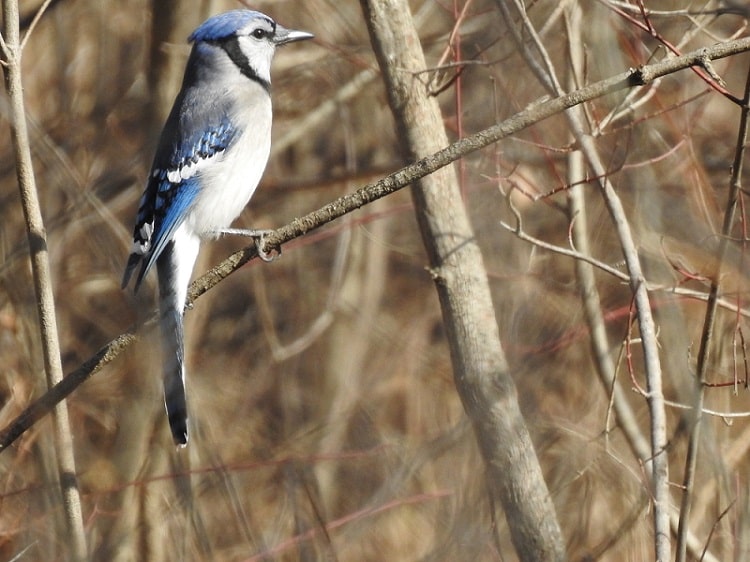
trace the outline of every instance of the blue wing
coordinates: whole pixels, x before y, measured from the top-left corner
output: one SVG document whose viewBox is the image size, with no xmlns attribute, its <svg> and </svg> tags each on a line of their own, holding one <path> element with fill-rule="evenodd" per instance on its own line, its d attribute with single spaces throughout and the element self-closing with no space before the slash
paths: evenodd
<svg viewBox="0 0 750 562">
<path fill-rule="evenodd" d="M 123 277 L 122 288 L 127 285 L 135 268 L 141 262 L 141 268 L 136 278 L 135 287 L 136 292 L 143 279 L 187 216 L 200 189 L 200 169 L 214 161 L 232 144 L 236 131 L 226 113 L 215 106 L 209 108 L 215 111 L 206 111 L 205 103 L 199 120 L 192 110 L 195 106 L 186 96 L 179 96 L 163 131 L 146 188 L 140 200 L 133 236 L 133 245 Z"/>
</svg>

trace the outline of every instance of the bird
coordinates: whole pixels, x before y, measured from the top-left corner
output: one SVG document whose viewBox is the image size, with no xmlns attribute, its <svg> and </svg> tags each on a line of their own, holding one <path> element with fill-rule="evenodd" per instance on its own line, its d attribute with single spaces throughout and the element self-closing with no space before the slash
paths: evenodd
<svg viewBox="0 0 750 562">
<path fill-rule="evenodd" d="M 213 16 L 198 26 L 188 39 L 192 46 L 181 87 L 163 128 L 136 215 L 132 245 L 122 280 L 124 290 L 138 266 L 134 287 L 136 294 L 147 273 L 156 265 L 158 284 L 159 321 L 162 343 L 164 400 L 173 441 L 180 448 L 188 442 L 187 402 L 185 388 L 185 358 L 183 336 L 183 315 L 188 287 L 201 242 L 228 233 L 254 236 L 258 247 L 263 231 L 243 231 L 229 228 L 250 200 L 263 174 L 270 154 L 272 114 L 270 70 L 276 47 L 315 37 L 311 33 L 285 28 L 263 13 L 246 9 L 239 9 Z"/>
</svg>

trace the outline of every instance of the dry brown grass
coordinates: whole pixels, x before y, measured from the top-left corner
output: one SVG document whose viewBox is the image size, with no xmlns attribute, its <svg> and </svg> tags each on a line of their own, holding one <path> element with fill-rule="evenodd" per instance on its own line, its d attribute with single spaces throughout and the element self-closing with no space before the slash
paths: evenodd
<svg viewBox="0 0 750 562">
<path fill-rule="evenodd" d="M 195 429 L 188 449 L 175 454 L 163 414 L 157 339 L 147 330 L 136 345 L 79 388 L 69 400 L 89 546 L 96 560 L 513 560 L 515 556 L 502 520 L 495 543 L 482 462 L 456 393 L 438 307 L 407 193 L 399 193 L 285 247 L 283 258 L 269 265 L 254 262 L 201 298 L 187 315 L 190 408 Z M 71 370 L 154 307 L 153 278 L 137 297 L 118 289 L 135 208 L 158 129 L 148 81 L 150 2 L 69 0 L 56 4 L 40 23 L 25 53 L 25 82 L 35 162 L 49 235 L 65 370 Z M 569 133 L 562 118 L 554 118 L 465 160 L 464 188 L 493 286 L 497 318 L 525 412 L 573 559 L 648 560 L 654 555 L 648 489 L 643 469 L 608 410 L 610 396 L 597 377 L 572 261 L 518 240 L 498 223 L 512 218 L 503 192 L 513 184 L 538 195 L 565 186 Z M 722 221 L 739 110 L 687 70 L 630 94 L 608 97 L 586 107 L 593 124 L 613 110 L 629 110 L 606 126 L 596 143 L 631 220 L 650 282 L 705 291 Z M 377 78 L 292 145 L 274 153 L 261 187 L 240 224 L 255 227 L 280 225 L 400 165 L 393 124 Z M 317 43 L 290 47 L 279 52 L 274 73 L 275 135 L 279 140 L 359 73 L 375 65 L 357 2 L 254 3 L 286 25 L 315 32 Z M 41 392 L 41 364 L 25 238 L 7 134 L 0 139 L 0 428 Z M 65 542 L 46 419 L 0 456 L 0 559 L 61 559 Z M 719 560 L 742 560 L 748 549 L 748 419 L 710 417 L 704 428 L 691 529 L 702 542 L 716 523 L 709 549 Z M 544 94 L 516 50 L 491 2 L 476 1 L 461 29 L 463 56 L 483 63 L 467 67 L 460 80 L 464 132 L 473 132 L 512 114 Z M 705 304 L 665 290 L 652 292 L 668 400 L 688 404 Z M 662 55 L 655 41 L 600 3 L 585 2 L 586 74 L 592 82 Z M 651 17 L 659 32 L 686 52 L 742 32 L 740 16 L 673 15 Z M 747 379 L 747 318 L 720 310 L 709 378 L 714 383 Z M 625 356 L 632 293 L 620 281 L 596 272 L 613 357 L 624 389 L 634 388 Z M 529 234 L 566 247 L 569 224 L 563 191 L 536 201 L 513 194 Z M 412 2 L 430 64 L 439 62 L 454 22 L 450 3 Z M 584 185 L 593 256 L 617 265 L 622 255 L 594 184 Z M 567 37 L 553 1 L 540 0 L 527 6 L 561 74 L 566 69 Z M 746 306 L 748 266 L 743 242 L 735 243 L 725 268 L 723 292 L 727 300 Z M 669 412 L 671 481 L 681 482 L 687 438 L 685 411 L 672 407 Z M 750 412 L 750 394 L 741 386 L 708 389 L 706 407 L 723 412 Z M 735 95 L 742 91 L 748 57 L 733 57 L 714 65 Z M 204 270 L 244 243 L 229 238 L 204 246 L 196 273 Z M 450 131 L 456 136 L 456 86 L 439 94 Z M 634 391 L 627 396 L 645 436 L 649 422 L 644 398 Z M 715 2 L 660 2 L 660 10 L 712 8 Z M 632 345 L 632 378 L 643 385 L 638 341 Z M 231 1 L 199 2 L 206 15 L 237 6 Z M 172 56 L 185 58 L 185 45 L 170 45 Z M 735 234 L 747 237 L 744 222 Z"/>
</svg>

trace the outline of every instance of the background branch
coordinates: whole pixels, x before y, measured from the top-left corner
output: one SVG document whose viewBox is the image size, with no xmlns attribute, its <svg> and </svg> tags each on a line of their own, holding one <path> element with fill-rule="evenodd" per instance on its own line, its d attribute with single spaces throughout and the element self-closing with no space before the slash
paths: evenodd
<svg viewBox="0 0 750 562">
<path fill-rule="evenodd" d="M 684 472 L 680 513 L 680 522 L 678 531 L 676 561 L 681 562 L 686 561 L 691 508 L 693 502 L 696 467 L 701 436 L 701 429 L 705 397 L 705 385 L 711 357 L 711 348 L 714 344 L 714 331 L 719 300 L 722 270 L 728 253 L 739 200 L 739 193 L 741 186 L 750 115 L 750 69 L 749 67 L 740 114 L 740 118 L 727 202 L 722 227 L 716 266 L 710 277 L 711 281 L 697 360 L 694 395 L 695 402 Z"/>
<path fill-rule="evenodd" d="M 42 349 L 43 362 L 47 388 L 53 388 L 62 381 L 63 373 L 46 234 L 34 176 L 24 102 L 21 65 L 23 52 L 20 37 L 18 4 L 16 0 L 3 0 L 3 39 L 5 87 L 10 101 L 11 131 L 18 185 L 26 224 Z M 71 429 L 65 402 L 58 402 L 46 411 L 52 411 L 53 438 L 65 523 L 70 540 L 67 544 L 70 558 L 77 561 L 87 560 L 87 552 Z"/>
<path fill-rule="evenodd" d="M 646 279 L 630 224 L 621 200 L 609 178 L 606 167 L 579 113 L 568 109 L 565 113 L 571 132 L 594 175 L 598 180 L 603 198 L 611 216 L 628 271 L 630 287 L 633 292 L 644 356 L 644 365 L 648 391 L 647 398 L 651 420 L 651 451 L 646 464 L 650 468 L 653 491 L 653 505 L 655 541 L 655 560 L 671 560 L 670 509 L 670 500 L 667 446 L 667 420 L 664 402 L 661 363 L 658 350 L 657 332 L 652 314 Z M 523 3 L 518 0 L 512 2 L 521 21 L 522 33 L 517 29 L 507 3 L 502 0 L 497 0 L 497 4 L 525 59 L 538 79 L 552 95 L 561 96 L 564 92 L 544 46 L 527 16 Z M 539 64 L 523 40 L 527 36 L 543 62 Z M 596 329 L 596 319 L 591 313 L 592 303 L 588 303 L 588 316 Z"/>
</svg>

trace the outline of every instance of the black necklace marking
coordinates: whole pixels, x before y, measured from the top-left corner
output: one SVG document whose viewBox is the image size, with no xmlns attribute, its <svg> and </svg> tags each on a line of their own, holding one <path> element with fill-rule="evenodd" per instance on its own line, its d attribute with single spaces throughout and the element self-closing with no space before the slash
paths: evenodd
<svg viewBox="0 0 750 562">
<path fill-rule="evenodd" d="M 243 75 L 259 84 L 264 90 L 270 94 L 270 82 L 260 77 L 252 66 L 251 66 L 247 57 L 243 52 L 240 46 L 238 37 L 235 36 L 217 43 L 227 54 Z"/>
</svg>

